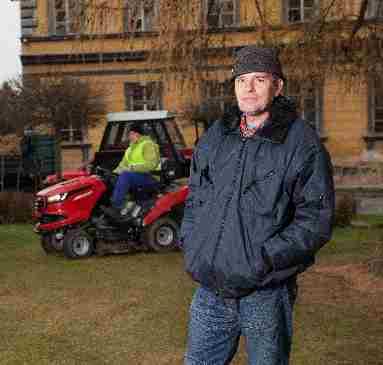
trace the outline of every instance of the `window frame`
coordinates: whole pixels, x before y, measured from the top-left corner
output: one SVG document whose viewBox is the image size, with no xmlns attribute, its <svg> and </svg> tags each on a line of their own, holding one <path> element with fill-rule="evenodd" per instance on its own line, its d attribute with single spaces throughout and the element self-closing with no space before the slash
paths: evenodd
<svg viewBox="0 0 383 365">
<path fill-rule="evenodd" d="M 368 4 L 366 15 L 366 19 L 383 19 L 383 2 L 376 0 L 370 0 Z"/>
<path fill-rule="evenodd" d="M 203 80 L 201 87 L 201 94 L 203 102 L 201 104 L 201 113 L 209 113 L 213 114 L 217 113 L 217 117 L 225 112 L 226 108 L 232 105 L 236 104 L 236 98 L 234 89 L 234 85 L 231 79 L 221 81 L 216 79 L 211 79 L 207 80 Z M 212 96 L 212 89 L 218 90 L 218 93 L 214 92 Z M 219 106 L 215 109 L 211 106 Z M 233 92 L 224 93 L 229 90 Z M 217 85 L 212 87 L 213 83 Z"/>
<path fill-rule="evenodd" d="M 75 23 L 73 19 L 77 17 L 73 13 L 77 10 L 74 10 L 78 4 L 73 0 L 61 0 L 65 4 L 63 9 L 65 15 L 64 20 L 60 21 L 57 20 L 58 12 L 63 10 L 62 9 L 57 10 L 56 3 L 57 0 L 49 0 L 49 19 L 48 24 L 49 22 L 49 31 L 50 35 L 63 36 L 69 35 L 73 35 L 78 33 L 78 31 L 75 31 Z M 58 29 L 63 29 L 63 32 L 58 31 Z M 71 6 L 71 2 L 75 3 Z M 62 28 L 59 27 L 62 26 Z"/>
<path fill-rule="evenodd" d="M 376 127 L 377 121 L 376 116 L 377 112 L 376 111 L 377 107 L 376 103 L 377 97 L 377 90 L 376 83 L 379 82 L 381 83 L 382 97 L 383 95 L 383 76 L 379 79 L 371 77 L 370 76 L 368 84 L 368 135 L 375 136 L 379 136 L 383 138 L 383 119 L 378 121 L 381 126 L 382 132 L 376 131 Z M 382 109 L 383 114 L 383 102 L 379 109 Z"/>
<path fill-rule="evenodd" d="M 124 82 L 125 107 L 127 111 L 136 111 L 159 110 L 163 110 L 163 88 L 162 81 L 150 80 L 146 81 L 128 81 Z M 143 96 L 142 100 L 138 101 L 138 105 L 142 104 L 144 108 L 140 109 L 135 108 L 136 103 L 134 99 L 134 95 L 129 95 L 128 91 L 129 85 L 135 85 L 143 88 Z M 152 98 L 148 98 L 148 84 L 154 84 L 155 91 Z M 150 105 L 154 105 L 154 109 L 149 107 Z"/>
<path fill-rule="evenodd" d="M 130 17 L 129 13 L 128 0 L 125 0 L 123 10 L 123 33 L 134 33 L 151 32 L 156 30 L 159 13 L 159 0 L 151 0 L 153 3 L 151 7 L 153 11 L 151 26 L 148 26 L 148 24 L 145 20 L 147 16 L 145 16 L 145 6 L 148 4 L 145 4 L 145 0 L 139 3 L 139 10 L 138 8 L 140 14 L 137 18 L 137 23 L 140 19 L 141 23 L 141 27 L 134 29 L 130 29 L 129 21 Z"/>
<path fill-rule="evenodd" d="M 204 14 L 204 19 L 206 26 L 210 29 L 223 29 L 237 27 L 240 25 L 240 0 L 212 0 L 219 3 L 218 20 L 218 26 L 209 24 L 209 17 L 215 13 L 209 13 L 209 0 L 204 0 L 204 4 L 203 8 Z M 223 10 L 225 2 L 231 2 L 233 7 L 232 16 L 233 16 L 233 20 L 232 24 L 227 25 L 223 24 L 223 17 L 229 13 Z"/>
<path fill-rule="evenodd" d="M 305 10 L 304 1 L 306 0 L 299 0 L 300 4 L 299 9 L 300 19 L 296 21 L 292 21 L 289 19 L 290 5 L 290 3 L 289 5 L 290 0 L 282 0 L 282 9 L 283 13 L 282 18 L 284 23 L 289 24 L 301 24 L 311 20 L 317 16 L 320 8 L 320 0 L 313 0 L 312 15 L 309 19 L 305 20 Z M 295 9 L 297 8 L 292 8 Z"/>
<path fill-rule="evenodd" d="M 284 90 L 284 94 L 289 97 L 295 100 L 297 104 L 297 108 L 301 117 L 312 125 L 315 129 L 318 135 L 322 137 L 324 136 L 323 123 L 323 94 L 324 92 L 322 84 L 318 83 L 303 85 L 302 82 L 290 80 L 290 84 L 295 83 L 299 86 L 299 91 L 298 95 L 293 94 L 289 88 L 289 82 L 286 83 Z M 311 100 L 308 97 L 310 89 L 314 91 L 313 94 L 314 104 L 315 120 L 306 119 L 307 110 L 305 110 L 306 100 Z"/>
<path fill-rule="evenodd" d="M 65 145 L 73 145 L 82 144 L 85 142 L 85 138 L 86 132 L 85 134 L 84 128 L 74 128 L 73 124 L 69 123 L 68 127 L 60 129 L 60 133 L 63 137 L 64 133 L 69 132 L 69 138 L 67 139 L 63 139 L 65 138 L 61 137 L 61 142 Z M 80 138 L 76 140 L 75 136 L 76 132 L 80 134 Z"/>
</svg>

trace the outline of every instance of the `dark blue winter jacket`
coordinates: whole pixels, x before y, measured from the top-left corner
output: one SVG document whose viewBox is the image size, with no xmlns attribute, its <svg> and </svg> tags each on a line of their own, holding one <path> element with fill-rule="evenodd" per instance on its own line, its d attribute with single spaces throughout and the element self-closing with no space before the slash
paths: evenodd
<svg viewBox="0 0 383 365">
<path fill-rule="evenodd" d="M 278 96 L 273 102 L 269 119 L 253 138 L 242 138 L 239 131 L 240 114 L 237 108 L 217 122 L 202 136 L 194 152 L 189 183 L 190 192 L 187 199 L 181 231 L 181 240 L 184 252 L 186 270 L 195 281 L 225 297 L 240 297 L 249 294 L 258 288 L 282 283 L 294 278 L 313 263 L 316 252 L 330 239 L 334 209 L 334 190 L 330 158 L 314 129 L 305 121 L 297 117 L 294 105 L 286 97 Z"/>
</svg>

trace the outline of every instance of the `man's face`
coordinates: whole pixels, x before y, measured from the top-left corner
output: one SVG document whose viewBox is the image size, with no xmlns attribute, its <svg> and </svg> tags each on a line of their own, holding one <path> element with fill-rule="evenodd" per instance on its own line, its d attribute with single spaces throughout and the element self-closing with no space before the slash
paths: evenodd
<svg viewBox="0 0 383 365">
<path fill-rule="evenodd" d="M 283 81 L 280 79 L 275 80 L 270 73 L 258 72 L 252 72 L 254 73 L 249 73 L 238 76 L 235 80 L 235 92 L 239 108 L 243 112 L 248 112 L 258 116 L 265 112 L 267 107 L 272 101 L 274 97 L 280 94 L 283 86 Z"/>
<path fill-rule="evenodd" d="M 128 138 L 130 143 L 134 143 L 139 139 L 140 135 L 140 134 L 134 131 L 129 131 Z"/>
</svg>

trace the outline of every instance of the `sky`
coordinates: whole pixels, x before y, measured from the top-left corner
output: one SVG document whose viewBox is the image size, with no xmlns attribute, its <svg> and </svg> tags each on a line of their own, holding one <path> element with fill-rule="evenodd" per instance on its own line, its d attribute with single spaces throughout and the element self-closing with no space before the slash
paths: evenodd
<svg viewBox="0 0 383 365">
<path fill-rule="evenodd" d="M 0 85 L 4 81 L 17 76 L 21 74 L 21 65 L 19 57 L 20 55 L 20 26 L 19 5 L 18 1 L 4 0 L 0 0 L 0 78 Z"/>
</svg>

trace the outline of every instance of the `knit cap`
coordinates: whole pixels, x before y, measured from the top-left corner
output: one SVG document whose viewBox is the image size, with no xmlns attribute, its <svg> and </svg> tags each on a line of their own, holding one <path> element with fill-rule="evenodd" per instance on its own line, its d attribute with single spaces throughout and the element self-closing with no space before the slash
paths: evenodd
<svg viewBox="0 0 383 365">
<path fill-rule="evenodd" d="M 278 50 L 271 48 L 265 48 L 254 46 L 246 46 L 237 51 L 234 57 L 234 65 L 232 71 L 233 79 L 243 74 L 255 72 L 264 72 L 273 74 L 279 78 L 284 80 L 284 77 L 281 64 L 278 57 Z"/>
</svg>

